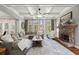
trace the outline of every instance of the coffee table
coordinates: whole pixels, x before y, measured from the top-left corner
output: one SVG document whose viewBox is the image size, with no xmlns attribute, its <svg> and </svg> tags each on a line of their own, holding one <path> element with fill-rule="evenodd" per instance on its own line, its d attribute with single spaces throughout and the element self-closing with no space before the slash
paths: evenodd
<svg viewBox="0 0 79 59">
<path fill-rule="evenodd" d="M 42 47 L 42 38 L 36 39 L 35 36 L 32 40 L 32 47 Z"/>
</svg>

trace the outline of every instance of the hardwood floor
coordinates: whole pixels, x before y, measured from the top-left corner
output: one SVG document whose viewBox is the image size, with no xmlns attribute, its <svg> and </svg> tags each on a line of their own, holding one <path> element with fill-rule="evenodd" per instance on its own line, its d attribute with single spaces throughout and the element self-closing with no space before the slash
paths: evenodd
<svg viewBox="0 0 79 59">
<path fill-rule="evenodd" d="M 79 55 L 79 49 L 78 49 L 74 47 L 67 47 L 67 46 L 63 44 L 59 41 L 56 39 L 57 42 L 61 44 L 68 49 L 77 55 Z"/>
</svg>

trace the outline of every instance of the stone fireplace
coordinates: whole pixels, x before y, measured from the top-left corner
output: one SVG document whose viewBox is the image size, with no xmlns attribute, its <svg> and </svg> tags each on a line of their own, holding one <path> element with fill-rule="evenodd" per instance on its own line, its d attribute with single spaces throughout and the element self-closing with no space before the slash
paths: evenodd
<svg viewBox="0 0 79 59">
<path fill-rule="evenodd" d="M 62 25 L 64 26 L 59 27 L 60 31 L 60 39 L 64 42 L 62 43 L 67 42 L 67 46 L 70 47 L 74 47 L 75 43 L 75 28 L 78 26 L 75 24 L 65 24 L 67 25 Z"/>
</svg>

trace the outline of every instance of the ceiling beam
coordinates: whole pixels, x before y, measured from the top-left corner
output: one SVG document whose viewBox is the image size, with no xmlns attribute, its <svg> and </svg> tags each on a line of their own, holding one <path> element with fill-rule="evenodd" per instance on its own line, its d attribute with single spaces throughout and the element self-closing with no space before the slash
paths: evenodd
<svg viewBox="0 0 79 59">
<path fill-rule="evenodd" d="M 56 15 L 57 14 L 58 16 L 59 12 L 53 12 L 51 13 L 44 13 L 44 16 L 46 14 L 50 15 L 54 15 L 55 14 Z"/>
<path fill-rule="evenodd" d="M 27 7 L 27 9 L 30 15 L 34 15 L 34 13 L 32 12 L 34 12 L 32 8 L 33 7 Z"/>
</svg>

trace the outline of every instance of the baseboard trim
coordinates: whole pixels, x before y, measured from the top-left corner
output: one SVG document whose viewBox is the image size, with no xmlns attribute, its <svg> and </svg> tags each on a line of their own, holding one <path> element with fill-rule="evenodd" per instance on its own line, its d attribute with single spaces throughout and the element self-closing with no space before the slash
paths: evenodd
<svg viewBox="0 0 79 59">
<path fill-rule="evenodd" d="M 79 46 L 75 45 L 75 48 L 79 49 Z"/>
</svg>

